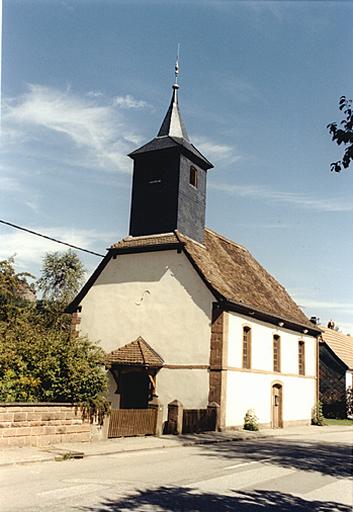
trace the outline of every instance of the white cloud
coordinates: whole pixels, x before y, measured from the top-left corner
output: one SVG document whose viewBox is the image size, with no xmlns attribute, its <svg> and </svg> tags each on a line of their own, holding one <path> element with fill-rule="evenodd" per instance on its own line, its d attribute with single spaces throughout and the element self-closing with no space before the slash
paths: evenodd
<svg viewBox="0 0 353 512">
<path fill-rule="evenodd" d="M 212 161 L 212 160 L 216 161 L 225 160 L 229 163 L 235 162 L 242 157 L 234 154 L 234 149 L 232 146 L 224 144 L 220 144 L 205 137 L 199 136 L 192 136 L 192 141 L 195 146 Z"/>
<path fill-rule="evenodd" d="M 93 90 L 87 93 L 87 96 L 90 97 L 95 98 L 104 96 L 102 95 L 104 94 L 100 91 L 97 91 Z"/>
<path fill-rule="evenodd" d="M 25 270 L 30 270 L 35 265 L 39 265 L 46 252 L 59 251 L 67 251 L 69 247 L 57 243 L 22 231 L 14 231 L 0 233 L 0 259 L 5 259 L 15 255 L 16 267 Z M 104 255 L 106 247 L 116 240 L 116 234 L 100 232 L 96 230 L 70 229 L 63 227 L 40 227 L 36 226 L 33 230 L 72 244 Z M 97 256 L 96 259 L 98 264 L 100 260 Z M 85 253 L 78 252 L 81 256 Z M 92 259 L 96 258 L 92 255 Z M 96 248 L 99 244 L 99 249 Z"/>
<path fill-rule="evenodd" d="M 5 176 L 0 176 L 0 191 L 3 192 L 18 192 L 22 190 L 22 187 L 20 183 L 15 179 L 11 177 Z M 2 172 L 2 168 L 0 168 L 1 173 Z"/>
<path fill-rule="evenodd" d="M 128 94 L 124 96 L 118 96 L 113 99 L 113 105 L 114 105 L 121 108 L 132 109 L 140 109 L 145 108 L 150 106 L 148 103 L 142 100 L 138 100 L 132 96 Z"/>
<path fill-rule="evenodd" d="M 42 141 L 42 147 L 46 148 L 45 139 L 46 134 L 55 133 L 63 136 L 71 143 L 70 151 L 76 151 L 75 155 L 78 165 L 85 167 L 94 167 L 109 171 L 130 172 L 131 164 L 126 156 L 133 148 L 134 141 L 138 139 L 138 135 L 132 134 L 127 122 L 111 104 L 107 105 L 97 104 L 97 97 L 89 99 L 76 96 L 68 89 L 64 91 L 39 85 L 29 85 L 26 93 L 16 98 L 4 102 L 3 124 L 6 132 L 11 135 L 7 138 L 7 144 L 11 146 L 11 140 L 16 141 L 15 133 L 24 140 Z M 18 141 L 13 146 L 19 151 Z M 25 149 L 30 150 L 28 143 Z M 50 158 L 50 148 L 47 154 Z M 10 148 L 4 147 L 5 152 Z"/>
<path fill-rule="evenodd" d="M 346 302 L 328 301 L 323 301 L 312 299 L 296 298 L 296 302 L 302 304 L 304 308 L 319 309 L 327 309 L 333 311 L 344 313 L 353 314 L 353 303 Z"/>
<path fill-rule="evenodd" d="M 353 211 L 353 203 L 350 201 L 345 201 L 340 199 L 322 198 L 313 197 L 308 194 L 284 191 L 277 191 L 265 187 L 253 185 L 233 185 L 213 182 L 209 184 L 210 188 L 224 192 L 230 195 L 236 195 L 242 197 L 247 197 L 273 203 L 283 203 L 307 209 L 330 212 L 346 212 Z"/>
</svg>

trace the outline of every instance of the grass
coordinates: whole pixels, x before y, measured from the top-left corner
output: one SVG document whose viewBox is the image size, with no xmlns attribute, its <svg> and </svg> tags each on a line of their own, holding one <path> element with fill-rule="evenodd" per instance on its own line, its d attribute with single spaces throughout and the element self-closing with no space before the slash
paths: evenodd
<svg viewBox="0 0 353 512">
<path fill-rule="evenodd" d="M 339 419 L 325 418 L 324 420 L 326 425 L 348 426 L 353 426 L 353 420 L 351 419 Z"/>
</svg>

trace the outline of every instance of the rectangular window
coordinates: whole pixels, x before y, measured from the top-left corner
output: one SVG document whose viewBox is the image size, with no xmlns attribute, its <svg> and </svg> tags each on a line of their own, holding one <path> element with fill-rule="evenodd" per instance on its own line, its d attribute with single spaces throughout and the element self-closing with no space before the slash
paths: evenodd
<svg viewBox="0 0 353 512">
<path fill-rule="evenodd" d="M 197 178 L 198 178 L 197 173 L 197 169 L 193 166 L 191 166 L 190 169 L 190 173 L 189 182 L 193 187 L 197 188 L 198 183 L 196 182 L 198 181 Z"/>
<path fill-rule="evenodd" d="M 276 373 L 281 371 L 280 367 L 281 365 L 281 357 L 280 336 L 274 334 L 273 339 L 273 369 Z"/>
<path fill-rule="evenodd" d="M 298 365 L 299 375 L 305 375 L 305 345 L 304 341 L 300 340 L 298 343 Z"/>
<path fill-rule="evenodd" d="M 243 356 L 242 360 L 243 368 L 251 369 L 251 328 L 247 326 L 243 328 Z"/>
</svg>

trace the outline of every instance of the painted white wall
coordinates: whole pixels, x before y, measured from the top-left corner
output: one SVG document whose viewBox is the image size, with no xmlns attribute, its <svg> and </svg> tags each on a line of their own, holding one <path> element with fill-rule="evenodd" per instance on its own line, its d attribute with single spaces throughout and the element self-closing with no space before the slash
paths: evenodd
<svg viewBox="0 0 353 512">
<path fill-rule="evenodd" d="M 353 388 L 353 371 L 349 370 L 346 373 L 346 389 L 350 388 L 349 387 Z"/>
<path fill-rule="evenodd" d="M 244 416 L 248 409 L 254 409 L 260 423 L 270 424 L 272 420 L 271 418 L 272 396 L 272 383 L 277 382 L 282 382 L 283 404 L 283 422 L 292 421 L 305 420 L 310 422 L 311 416 L 311 410 L 315 403 L 316 399 L 316 384 L 315 379 L 311 378 L 280 376 L 277 374 L 260 374 L 249 372 L 227 371 L 227 396 L 226 419 L 226 426 L 242 426 L 244 422 Z"/>
<path fill-rule="evenodd" d="M 174 250 L 121 255 L 110 261 L 82 301 L 80 333 L 95 341 L 99 341 L 103 349 L 108 353 L 142 336 L 164 360 L 167 365 L 209 365 L 212 302 L 214 298 L 183 253 L 179 254 Z M 162 402 L 178 399 L 187 407 L 193 408 L 206 407 L 209 388 L 208 370 L 170 370 L 164 369 L 159 372 L 157 379 L 157 392 Z"/>
<path fill-rule="evenodd" d="M 228 342 L 228 366 L 238 368 L 242 368 L 242 352 L 243 328 L 245 325 L 251 327 L 251 368 L 264 371 L 273 372 L 273 337 L 275 334 L 280 336 L 281 340 L 281 373 L 298 374 L 298 341 L 302 339 L 305 343 L 305 375 L 315 377 L 316 373 L 316 338 L 308 336 L 303 336 L 299 333 L 278 327 L 237 314 L 230 312 L 229 317 Z"/>
<path fill-rule="evenodd" d="M 283 384 L 283 422 L 305 420 L 310 421 L 312 408 L 316 400 L 316 338 L 308 336 L 303 336 L 299 333 L 278 327 L 234 313 L 229 313 L 228 346 L 228 367 L 232 368 L 227 373 L 227 391 L 226 426 L 242 425 L 246 411 L 253 408 L 261 423 L 271 423 L 272 382 L 279 381 Z M 251 370 L 242 372 L 242 353 L 243 329 L 245 325 L 251 327 Z M 273 337 L 276 333 L 281 339 L 281 372 L 273 373 Z M 303 340 L 305 344 L 305 377 L 298 375 L 298 340 Z"/>
</svg>

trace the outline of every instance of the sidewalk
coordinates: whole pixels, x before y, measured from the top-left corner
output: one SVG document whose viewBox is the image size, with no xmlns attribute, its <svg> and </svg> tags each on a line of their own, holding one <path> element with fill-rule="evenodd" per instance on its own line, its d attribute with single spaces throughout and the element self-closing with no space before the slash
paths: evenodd
<svg viewBox="0 0 353 512">
<path fill-rule="evenodd" d="M 10 448 L 0 449 L 0 466 L 5 466 L 17 464 L 25 464 L 49 461 L 60 461 L 72 458 L 79 458 L 112 454 L 171 448 L 176 448 L 182 446 L 189 446 L 201 444 L 212 444 L 225 442 L 261 439 L 273 437 L 302 436 L 303 438 L 314 435 L 318 437 L 322 434 L 341 432 L 352 432 L 353 440 L 353 426 L 326 426 L 322 427 L 310 426 L 303 427 L 291 427 L 280 429 L 264 429 L 258 432 L 240 431 L 211 432 L 199 434 L 190 434 L 177 436 L 167 435 L 159 437 L 148 436 L 110 439 L 88 443 L 66 443 L 37 448 L 37 447 Z"/>
</svg>

